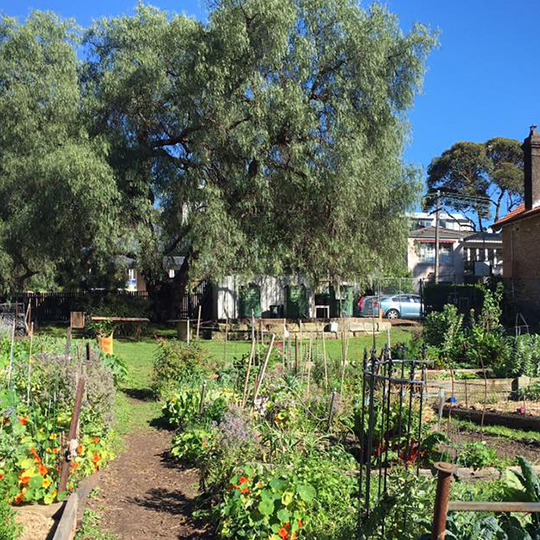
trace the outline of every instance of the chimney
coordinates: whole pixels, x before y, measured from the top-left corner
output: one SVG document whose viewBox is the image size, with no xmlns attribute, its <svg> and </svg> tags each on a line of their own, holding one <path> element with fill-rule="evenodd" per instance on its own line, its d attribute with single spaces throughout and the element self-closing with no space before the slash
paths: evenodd
<svg viewBox="0 0 540 540">
<path fill-rule="evenodd" d="M 524 194 L 525 210 L 529 210 L 540 206 L 540 137 L 536 125 L 532 125 L 530 129 L 530 134 L 524 141 L 522 148 L 524 152 Z"/>
</svg>

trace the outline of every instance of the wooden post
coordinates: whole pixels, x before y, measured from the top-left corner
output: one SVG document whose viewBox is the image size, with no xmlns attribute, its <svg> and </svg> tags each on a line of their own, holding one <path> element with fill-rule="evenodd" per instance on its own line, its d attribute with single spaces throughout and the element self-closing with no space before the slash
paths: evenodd
<svg viewBox="0 0 540 540">
<path fill-rule="evenodd" d="M 198 312 L 197 327 L 196 332 L 196 336 L 197 342 L 199 339 L 200 329 L 201 317 L 201 313 L 202 307 L 203 306 L 199 305 Z"/>
<path fill-rule="evenodd" d="M 190 319 L 188 316 L 187 321 L 187 344 L 189 347 L 190 343 Z"/>
<path fill-rule="evenodd" d="M 72 454 L 76 449 L 76 440 L 80 411 L 84 392 L 85 382 L 84 378 L 81 377 L 78 382 L 77 386 L 75 402 L 70 424 L 68 436 L 68 449 L 66 449 L 64 459 L 61 470 L 61 474 L 58 489 L 58 493 L 65 492 L 70 469 L 70 462 L 72 458 Z M 89 355 L 90 346 L 87 343 L 87 358 Z"/>
<path fill-rule="evenodd" d="M 67 327 L 66 337 L 66 341 L 65 354 L 66 358 L 70 358 L 71 349 L 72 335 L 72 331 L 71 327 Z"/>
<path fill-rule="evenodd" d="M 12 387 L 11 386 L 11 380 L 13 368 L 14 358 L 14 344 L 15 338 L 16 320 L 16 316 L 13 321 L 12 330 L 11 342 L 10 355 L 9 369 L 8 380 L 8 388 Z"/>
<path fill-rule="evenodd" d="M 438 478 L 434 512 L 431 540 L 445 540 L 446 525 L 448 509 L 450 487 L 452 479 L 452 475 L 456 469 L 455 465 L 443 462 L 439 462 L 434 465 L 438 472 Z"/>
</svg>

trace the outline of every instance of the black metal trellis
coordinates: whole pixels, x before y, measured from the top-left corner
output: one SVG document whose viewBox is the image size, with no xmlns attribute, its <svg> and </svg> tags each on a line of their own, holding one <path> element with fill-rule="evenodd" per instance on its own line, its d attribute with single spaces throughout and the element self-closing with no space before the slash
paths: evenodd
<svg viewBox="0 0 540 540">
<path fill-rule="evenodd" d="M 387 346 L 378 358 L 374 349 L 370 355 L 364 352 L 362 393 L 357 428 L 360 445 L 359 491 L 360 495 L 359 538 L 374 537 L 371 528 L 367 526 L 370 516 L 376 507 L 384 501 L 392 491 L 390 471 L 394 468 L 408 468 L 415 467 L 418 473 L 421 450 L 423 402 L 426 382 L 426 367 L 427 363 L 423 349 L 421 359 L 406 359 L 407 352 L 404 346 L 400 352 L 401 359 L 393 359 Z M 378 522 L 376 536 L 384 539 L 384 512 L 383 519 Z"/>
</svg>

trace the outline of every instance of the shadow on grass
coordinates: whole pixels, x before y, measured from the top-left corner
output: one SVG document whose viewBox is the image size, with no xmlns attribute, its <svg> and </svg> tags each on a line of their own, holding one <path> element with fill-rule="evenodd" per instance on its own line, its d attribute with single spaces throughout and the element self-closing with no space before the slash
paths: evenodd
<svg viewBox="0 0 540 540">
<path fill-rule="evenodd" d="M 128 396 L 128 397 L 142 401 L 156 401 L 156 397 L 154 391 L 149 388 L 122 388 L 122 392 Z"/>
</svg>

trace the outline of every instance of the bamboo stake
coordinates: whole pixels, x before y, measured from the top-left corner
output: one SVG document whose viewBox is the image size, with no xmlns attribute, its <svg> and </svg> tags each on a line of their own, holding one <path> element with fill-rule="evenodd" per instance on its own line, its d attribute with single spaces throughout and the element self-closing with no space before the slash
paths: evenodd
<svg viewBox="0 0 540 540">
<path fill-rule="evenodd" d="M 33 329 L 34 325 L 32 321 L 30 324 L 30 345 L 29 349 L 28 368 L 27 394 L 27 404 L 29 404 L 30 400 L 31 383 L 32 359 L 33 337 Z"/>
<path fill-rule="evenodd" d="M 307 378 L 308 376 L 306 395 L 309 396 L 310 388 L 310 382 L 311 370 L 312 360 L 311 356 L 312 350 L 312 336 L 310 333 L 310 338 L 308 348 L 308 352 L 307 373 Z"/>
<path fill-rule="evenodd" d="M 10 359 L 9 367 L 8 382 L 8 388 L 12 387 L 11 386 L 11 381 L 14 359 L 14 346 L 15 336 L 16 320 L 16 316 L 13 321 L 12 334 L 11 340 Z"/>
<path fill-rule="evenodd" d="M 324 370 L 325 382 L 325 392 L 328 392 L 328 370 L 326 353 L 325 336 L 324 325 L 322 331 L 323 353 Z"/>
<path fill-rule="evenodd" d="M 344 332 L 342 332 L 342 367 L 341 372 L 340 391 L 340 395 L 343 395 L 343 391 L 345 371 L 346 364 L 347 360 L 348 348 L 349 338 L 347 337 L 346 343 L 344 340 Z"/>
<path fill-rule="evenodd" d="M 242 409 L 246 406 L 249 382 L 249 381 L 253 359 L 255 351 L 255 342 L 253 334 L 252 336 L 252 340 L 249 358 L 245 381 L 244 386 L 242 404 Z"/>
<path fill-rule="evenodd" d="M 269 347 L 259 376 L 257 381 L 255 390 L 254 395 L 253 402 L 254 406 L 263 381 L 267 366 L 272 350 L 274 343 L 275 338 L 275 334 L 272 333 Z"/>
</svg>

